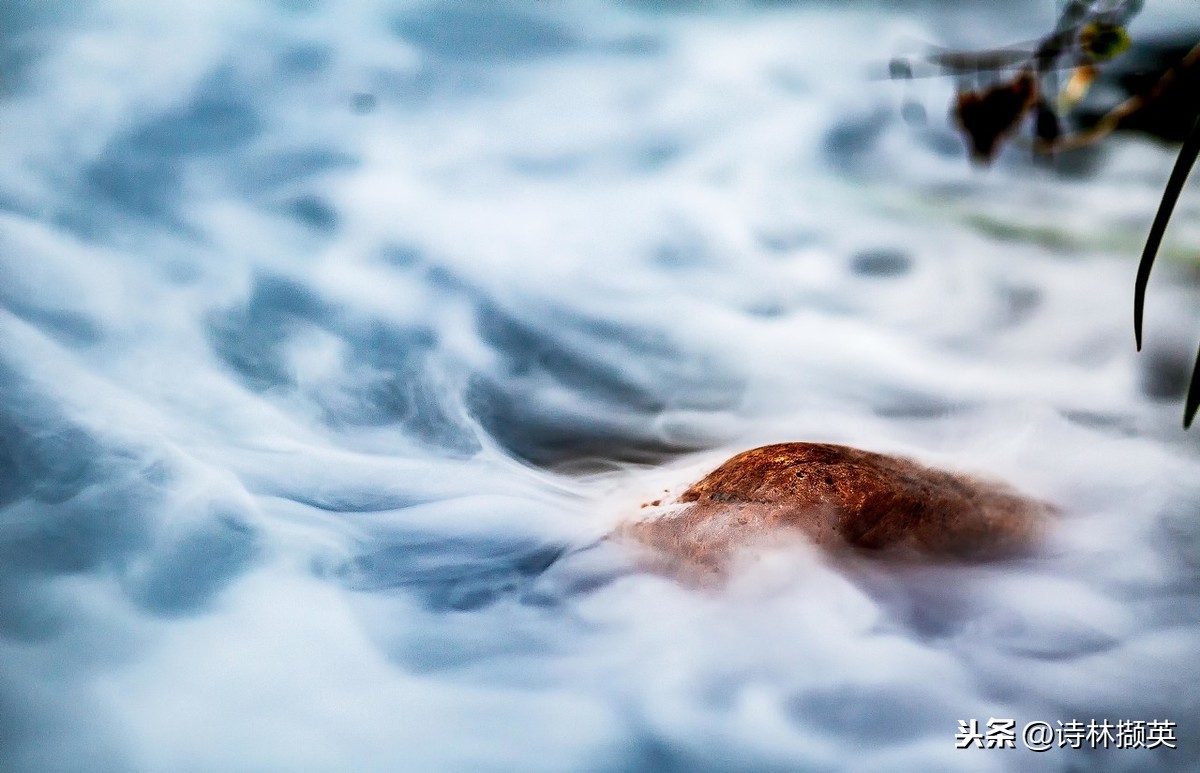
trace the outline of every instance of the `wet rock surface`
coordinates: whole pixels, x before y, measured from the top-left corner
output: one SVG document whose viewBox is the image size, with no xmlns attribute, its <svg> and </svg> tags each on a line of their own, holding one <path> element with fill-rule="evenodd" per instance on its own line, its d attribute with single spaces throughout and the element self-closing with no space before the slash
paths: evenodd
<svg viewBox="0 0 1200 773">
<path fill-rule="evenodd" d="M 1051 507 L 998 484 L 926 467 L 910 460 L 837 445 L 806 443 L 787 443 L 760 447 L 735 455 L 648 518 L 622 525 L 617 536 L 633 539 L 653 549 L 655 558 L 673 567 L 719 573 L 738 549 L 802 535 L 822 549 L 886 551 L 890 555 L 976 560 L 1017 555 L 1032 548 Z"/>
</svg>

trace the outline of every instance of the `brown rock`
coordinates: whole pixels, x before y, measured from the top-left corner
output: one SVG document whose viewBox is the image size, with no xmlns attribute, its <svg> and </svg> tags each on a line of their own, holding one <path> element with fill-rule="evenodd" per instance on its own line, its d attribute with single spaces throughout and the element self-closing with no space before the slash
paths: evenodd
<svg viewBox="0 0 1200 773">
<path fill-rule="evenodd" d="M 999 485 L 921 466 L 912 461 L 835 444 L 787 443 L 756 448 L 736 455 L 688 489 L 659 517 L 624 524 L 617 533 L 657 549 L 660 558 L 708 571 L 720 571 L 735 548 L 798 533 L 826 549 L 858 548 L 954 559 L 980 559 L 1015 554 L 1031 547 L 1050 508 Z"/>
</svg>

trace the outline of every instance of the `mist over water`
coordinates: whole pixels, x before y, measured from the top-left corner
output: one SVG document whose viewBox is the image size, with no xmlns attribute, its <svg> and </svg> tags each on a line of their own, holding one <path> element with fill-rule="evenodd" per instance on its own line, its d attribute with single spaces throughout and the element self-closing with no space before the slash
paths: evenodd
<svg viewBox="0 0 1200 773">
<path fill-rule="evenodd" d="M 987 172 L 972 168 L 943 114 L 953 83 L 880 81 L 888 58 L 921 40 L 981 47 L 1037 37 L 1053 20 L 1053 8 L 975 4 L 313 1 L 160 3 L 115 0 L 82 4 L 8 2 L 0 16 L 0 628 L 0 769 L 7 771 L 791 771 L 1197 770 L 1200 760 L 1200 447 L 1178 424 L 1200 322 L 1193 260 L 1200 245 L 1200 189 L 1185 190 L 1149 293 L 1145 353 L 1134 352 L 1130 313 L 1135 262 L 1176 149 L 1125 136 L 1047 170 L 1014 146 Z M 630 552 L 601 538 L 643 502 L 689 483 L 738 450 L 789 439 L 846 443 L 1008 482 L 1063 509 L 1041 552 L 1016 562 L 975 566 L 836 565 L 800 546 L 745 567 L 721 593 L 701 592 L 638 570 Z M 958 719 L 1173 720 L 1178 750 L 955 751 Z M 1133 35 L 1198 21 L 1192 5 L 1150 1 Z M 900 116 L 905 98 L 927 106 L 929 124 L 909 127 Z"/>
</svg>

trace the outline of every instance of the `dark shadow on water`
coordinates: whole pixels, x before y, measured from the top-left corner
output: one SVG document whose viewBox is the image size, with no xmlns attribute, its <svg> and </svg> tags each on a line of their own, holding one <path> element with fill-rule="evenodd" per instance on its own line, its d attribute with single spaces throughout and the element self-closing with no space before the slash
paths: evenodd
<svg viewBox="0 0 1200 773">
<path fill-rule="evenodd" d="M 437 329 L 422 325 L 402 326 L 322 298 L 319 291 L 284 276 L 261 274 L 246 301 L 209 315 L 209 338 L 215 354 L 248 389 L 268 394 L 297 395 L 313 402 L 331 429 L 396 426 L 421 443 L 461 456 L 479 449 L 477 421 L 506 451 L 538 465 L 553 465 L 583 458 L 652 462 L 699 448 L 696 444 L 665 439 L 654 423 L 667 410 L 723 410 L 740 396 L 740 381 L 682 352 L 658 330 L 581 313 L 558 305 L 527 302 L 516 311 L 442 267 L 427 265 L 420 249 L 403 245 L 384 255 L 399 270 L 413 273 L 432 291 L 471 305 L 480 339 L 495 355 L 494 363 L 482 371 L 459 372 L 445 359 Z M 343 347 L 334 385 L 301 383 L 289 359 L 300 336 L 316 331 L 335 337 Z"/>
<path fill-rule="evenodd" d="M 396 34 L 423 49 L 426 53 L 442 59 L 484 64 L 509 62 L 560 54 L 574 47 L 577 43 L 569 31 L 551 21 L 515 8 L 507 8 L 499 2 L 467 2 L 448 6 L 420 8 L 395 20 L 391 26 Z"/>
<path fill-rule="evenodd" d="M 335 208 L 326 200 L 319 196 L 309 194 L 294 199 L 287 205 L 287 211 L 295 220 L 308 227 L 321 232 L 330 233 L 336 229 L 340 222 L 340 218 Z"/>
<path fill-rule="evenodd" d="M 276 57 L 277 66 L 283 75 L 291 75 L 308 76 L 318 74 L 328 69 L 333 62 L 335 52 L 330 46 L 317 43 L 301 43 L 286 49 Z"/>
<path fill-rule="evenodd" d="M 82 174 L 84 210 L 67 218 L 64 224 L 86 232 L 92 229 L 107 231 L 105 206 L 119 213 L 149 220 L 178 229 L 184 228 L 177 210 L 187 163 L 194 159 L 227 153 L 242 148 L 261 134 L 263 122 L 231 72 L 222 70 L 209 77 L 184 105 L 159 114 L 113 139 L 100 155 Z"/>
<path fill-rule="evenodd" d="M 61 663 L 60 668 L 51 672 L 43 668 L 31 673 L 27 664 L 15 658 L 10 662 L 0 661 L 0 769 L 8 773 L 91 773 L 95 771 L 125 772 L 139 769 L 127 750 L 128 737 L 124 729 L 108 717 L 93 693 L 85 687 L 79 687 L 73 672 L 85 658 Z"/>
<path fill-rule="evenodd" d="M 126 593 L 143 609 L 160 616 L 176 616 L 200 612 L 235 577 L 251 566 L 259 551 L 259 538 L 242 514 L 222 513 L 210 516 L 163 547 L 157 548 L 145 566 L 126 574 Z"/>
<path fill-rule="evenodd" d="M 239 164 L 237 170 L 241 189 L 247 196 L 311 179 L 320 175 L 353 167 L 357 161 L 353 156 L 328 148 L 315 146 L 249 156 Z"/>
<path fill-rule="evenodd" d="M 0 408 L 0 507 L 23 497 L 30 497 L 40 502 L 56 504 L 67 500 L 101 479 L 103 474 L 99 461 L 102 451 L 99 441 L 84 429 L 68 425 L 30 428 L 19 410 L 50 410 L 36 400 L 31 407 L 21 394 L 24 385 L 8 370 L 0 366 L 0 397 L 8 400 L 8 405 Z"/>
<path fill-rule="evenodd" d="M 166 492 L 180 483 L 178 470 L 153 452 L 109 441 L 72 422 L 55 403 L 13 374 L 0 367 L 0 522 L 6 526 L 0 532 L 0 636 L 22 640 L 51 638 L 75 619 L 74 600 L 48 594 L 57 578 L 74 575 L 112 576 L 140 606 L 156 614 L 180 614 L 197 611 L 251 564 L 259 538 L 246 519 L 223 511 L 191 515 L 169 512 L 173 506 Z"/>
<path fill-rule="evenodd" d="M 82 314 L 64 309 L 49 308 L 38 305 L 33 299 L 10 296 L 0 288 L 0 305 L 16 316 L 63 344 L 73 348 L 82 348 L 98 344 L 103 337 L 100 326 Z"/>
<path fill-rule="evenodd" d="M 894 278 L 906 275 L 911 271 L 912 259 L 907 253 L 900 249 L 881 247 L 861 251 L 850 258 L 850 270 L 859 275 L 874 278 Z"/>
<path fill-rule="evenodd" d="M 962 402 L 953 402 L 931 395 L 895 392 L 877 399 L 877 403 L 874 408 L 874 413 L 879 416 L 891 419 L 908 420 L 930 420 L 963 413 L 971 408 L 970 404 Z"/>
<path fill-rule="evenodd" d="M 483 608 L 504 598 L 517 595 L 567 551 L 567 545 L 550 542 L 531 536 L 464 536 L 427 533 L 414 533 L 406 535 L 388 535 L 382 546 L 373 547 L 340 571 L 343 581 L 354 590 L 375 592 L 387 589 L 404 590 L 418 597 L 427 608 L 439 611 L 468 611 Z"/>
<path fill-rule="evenodd" d="M 1167 346 L 1160 344 L 1150 343 L 1138 359 L 1140 388 L 1145 395 L 1153 400 L 1175 402 L 1180 400 L 1186 395 L 1193 366 L 1193 352 L 1180 346 Z"/>
<path fill-rule="evenodd" d="M 655 732 L 649 727 L 630 740 L 628 747 L 613 755 L 613 760 L 599 769 L 618 770 L 629 773 L 795 773 L 800 770 L 806 773 L 833 773 L 833 768 L 808 766 L 799 767 L 795 761 L 784 761 L 770 752 L 757 752 L 745 746 L 736 748 L 720 739 L 700 737 L 683 744 L 673 732 Z"/>
<path fill-rule="evenodd" d="M 23 92 L 37 80 L 26 77 L 36 72 L 36 65 L 43 57 L 52 52 L 61 35 L 68 32 L 81 17 L 86 17 L 91 6 L 95 4 L 89 0 L 70 2 L 63 0 L 5 0 L 0 5 L 0 100 Z"/>
<path fill-rule="evenodd" d="M 953 706 L 945 704 L 932 689 L 924 693 L 916 692 L 908 685 L 901 687 L 844 685 L 822 689 L 814 689 L 792 698 L 788 703 L 788 713 L 805 725 L 814 725 L 829 735 L 839 737 L 861 746 L 887 746 L 901 742 L 910 736 L 914 725 L 937 725 L 953 714 Z"/>
<path fill-rule="evenodd" d="M 439 336 L 430 326 L 420 324 L 405 326 L 358 313 L 342 305 L 322 298 L 319 293 L 298 281 L 274 274 L 259 274 L 246 301 L 208 316 L 209 340 L 214 352 L 249 390 L 293 394 L 299 390 L 314 403 L 326 425 L 335 429 L 399 426 L 413 439 L 458 456 L 478 451 L 478 440 L 457 409 L 457 396 L 448 392 L 439 380 L 434 356 Z M 340 339 L 344 348 L 337 385 L 325 388 L 300 383 L 289 360 L 291 346 L 298 336 L 317 330 Z"/>
<path fill-rule="evenodd" d="M 661 334 L 634 326 L 584 316 L 554 307 L 539 310 L 533 318 L 520 317 L 493 302 L 480 300 L 477 319 L 481 337 L 503 360 L 498 372 L 477 375 L 468 387 L 467 406 L 494 438 L 513 454 L 538 465 L 553 465 L 588 456 L 651 463 L 697 447 L 666 441 L 654 429 L 654 419 L 668 408 L 720 409 L 736 399 L 738 387 L 726 374 L 708 371 L 687 360 Z M 628 363 L 638 363 L 641 369 L 629 368 Z"/>
<path fill-rule="evenodd" d="M 306 325 L 325 327 L 331 325 L 335 311 L 314 292 L 300 283 L 281 276 L 264 274 L 257 277 L 251 295 L 244 305 L 211 316 L 209 322 L 209 339 L 217 355 L 239 374 L 248 387 L 255 390 L 291 385 L 294 380 L 288 368 L 283 348 L 289 338 Z"/>
<path fill-rule="evenodd" d="M 823 142 L 823 150 L 826 157 L 834 168 L 845 173 L 859 173 L 867 170 L 869 160 L 884 132 L 894 118 L 890 110 L 878 109 L 868 113 L 863 113 L 845 117 L 826 133 Z"/>
</svg>

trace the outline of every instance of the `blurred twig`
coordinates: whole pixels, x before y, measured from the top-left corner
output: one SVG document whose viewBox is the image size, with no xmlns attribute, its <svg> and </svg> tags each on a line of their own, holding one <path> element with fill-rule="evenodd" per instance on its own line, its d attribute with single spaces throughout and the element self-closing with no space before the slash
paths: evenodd
<svg viewBox="0 0 1200 773">
<path fill-rule="evenodd" d="M 1122 120 L 1142 110 L 1163 96 L 1182 72 L 1189 70 L 1200 65 L 1200 42 L 1176 65 L 1166 71 L 1152 89 L 1145 94 L 1132 96 L 1108 112 L 1092 127 L 1086 130 L 1062 136 L 1052 141 L 1040 139 L 1035 141 L 1035 149 L 1040 153 L 1054 153 L 1081 148 L 1092 144 L 1106 137 L 1118 128 Z"/>
<path fill-rule="evenodd" d="M 1176 203 L 1187 179 L 1200 153 L 1200 105 L 1197 105 L 1197 118 L 1189 136 L 1182 146 L 1166 186 L 1139 264 L 1135 288 L 1134 311 L 1135 341 L 1140 351 L 1142 343 L 1142 327 L 1145 296 L 1152 267 Z M 1184 428 L 1189 428 L 1200 406 L 1200 352 L 1191 377 L 1184 415 Z"/>
</svg>

